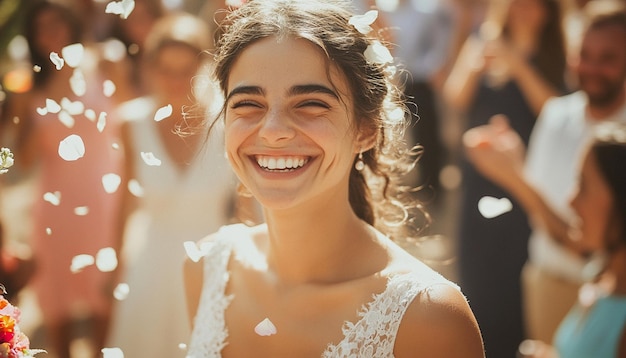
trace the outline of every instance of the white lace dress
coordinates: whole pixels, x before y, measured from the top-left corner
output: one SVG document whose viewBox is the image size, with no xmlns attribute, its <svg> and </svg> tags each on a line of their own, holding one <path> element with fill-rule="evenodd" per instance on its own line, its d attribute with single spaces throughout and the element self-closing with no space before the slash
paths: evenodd
<svg viewBox="0 0 626 358">
<path fill-rule="evenodd" d="M 350 357 L 369 358 L 394 357 L 393 352 L 396 335 L 403 316 L 408 306 L 417 295 L 433 285 L 442 283 L 451 285 L 458 289 L 456 285 L 424 265 L 419 275 L 413 272 L 391 276 L 384 291 L 374 295 L 372 299 L 358 314 L 360 318 L 356 323 L 346 321 L 342 329 L 344 337 L 337 345 L 330 344 L 320 356 L 324 358 Z M 218 239 L 204 247 L 206 254 L 204 258 L 204 283 L 190 343 L 187 358 L 221 358 L 221 351 L 227 343 L 228 333 L 225 323 L 224 312 L 234 296 L 225 296 L 225 290 L 229 277 L 227 267 L 232 251 L 232 239 L 237 236 L 237 225 L 221 228 Z"/>
</svg>

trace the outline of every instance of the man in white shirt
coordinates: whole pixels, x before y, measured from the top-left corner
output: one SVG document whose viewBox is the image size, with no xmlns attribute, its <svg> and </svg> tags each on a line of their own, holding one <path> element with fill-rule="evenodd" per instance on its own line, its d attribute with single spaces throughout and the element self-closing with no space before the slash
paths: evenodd
<svg viewBox="0 0 626 358">
<path fill-rule="evenodd" d="M 507 190 L 525 209 L 532 221 L 533 229 L 529 243 L 529 259 L 522 274 L 525 315 L 528 338 L 551 342 L 558 325 L 577 298 L 578 287 L 584 281 L 583 270 L 588 253 L 581 251 L 571 239 L 570 223 L 576 218 L 569 206 L 570 197 L 577 184 L 578 168 L 587 141 L 590 137 L 595 126 L 606 121 L 626 121 L 626 11 L 617 11 L 610 14 L 603 14 L 593 18 L 583 37 L 579 62 L 575 70 L 580 88 L 578 92 L 549 100 L 544 106 L 531 135 L 525 160 L 521 142 L 504 118 L 495 118 L 490 125 L 472 129 L 465 134 L 464 141 L 468 156 L 482 173 Z"/>
</svg>

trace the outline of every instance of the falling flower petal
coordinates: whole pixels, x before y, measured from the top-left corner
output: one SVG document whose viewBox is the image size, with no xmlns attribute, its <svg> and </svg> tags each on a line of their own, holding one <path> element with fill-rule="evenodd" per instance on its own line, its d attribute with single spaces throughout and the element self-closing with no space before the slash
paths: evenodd
<svg viewBox="0 0 626 358">
<path fill-rule="evenodd" d="M 67 111 L 69 114 L 74 115 L 79 115 L 83 113 L 84 111 L 84 104 L 80 101 L 76 101 L 72 102 L 72 101 L 65 97 L 61 99 L 61 108 Z"/>
<path fill-rule="evenodd" d="M 51 52 L 49 56 L 49 57 L 51 61 L 55 66 L 56 70 L 60 70 L 63 68 L 64 64 L 64 60 L 60 57 L 59 57 L 58 53 L 54 52 Z"/>
<path fill-rule="evenodd" d="M 53 205 L 56 206 L 60 205 L 61 195 L 61 193 L 57 191 L 53 193 L 52 192 L 48 192 L 43 195 L 43 197 L 44 201 L 48 202 Z"/>
<path fill-rule="evenodd" d="M 124 356 L 123 351 L 119 348 L 115 347 L 113 348 L 102 348 L 101 351 L 103 354 L 103 358 L 124 358 Z"/>
<path fill-rule="evenodd" d="M 362 15 L 356 15 L 352 16 L 349 20 L 349 24 L 355 27 L 359 32 L 363 34 L 367 34 L 373 30 L 370 25 L 374 23 L 378 16 L 378 10 L 371 10 Z"/>
<path fill-rule="evenodd" d="M 47 114 L 48 114 L 48 109 L 45 107 L 37 107 L 36 110 L 39 115 L 44 116 Z"/>
<path fill-rule="evenodd" d="M 93 256 L 92 255 L 84 254 L 80 254 L 75 256 L 74 256 L 71 263 L 70 270 L 73 273 L 77 273 L 83 270 L 84 268 L 94 264 L 95 260 Z"/>
<path fill-rule="evenodd" d="M 161 164 L 161 160 L 155 157 L 153 153 L 151 152 L 140 152 L 141 156 L 145 163 L 150 166 L 160 166 Z"/>
<path fill-rule="evenodd" d="M 274 325 L 269 319 L 270 318 L 266 318 L 258 324 L 256 325 L 255 329 L 254 329 L 257 334 L 261 336 L 269 336 L 273 335 L 277 333 L 276 327 Z"/>
<path fill-rule="evenodd" d="M 71 45 L 65 46 L 62 50 L 62 56 L 66 63 L 69 67 L 76 68 L 80 63 L 83 57 L 84 53 L 84 49 L 83 45 L 79 43 L 76 43 Z"/>
<path fill-rule="evenodd" d="M 74 210 L 74 214 L 78 216 L 84 216 L 88 214 L 89 210 L 90 209 L 86 206 L 82 206 L 78 207 L 75 207 Z"/>
<path fill-rule="evenodd" d="M 105 80 L 103 83 L 103 93 L 106 97 L 110 97 L 115 93 L 116 89 L 116 85 L 110 80 Z"/>
<path fill-rule="evenodd" d="M 179 349 L 184 351 L 185 350 L 187 349 L 187 344 L 185 343 L 179 343 L 178 347 Z"/>
<path fill-rule="evenodd" d="M 47 229 L 46 227 L 46 233 L 49 237 L 52 233 L 52 229 L 48 227 Z"/>
<path fill-rule="evenodd" d="M 97 125 L 96 123 L 97 130 L 101 133 L 102 133 L 106 125 L 107 112 L 101 112 L 98 118 Z"/>
<path fill-rule="evenodd" d="M 98 269 L 102 272 L 109 272 L 113 271 L 117 268 L 118 262 L 115 249 L 108 247 L 99 250 L 96 256 L 96 265 Z"/>
<path fill-rule="evenodd" d="M 61 158 L 67 161 L 73 161 L 83 157 L 85 153 L 85 146 L 83 141 L 81 137 L 77 135 L 72 134 L 61 141 L 59 145 L 58 152 Z"/>
<path fill-rule="evenodd" d="M 225 3 L 226 6 L 236 7 L 237 8 L 242 6 L 245 2 L 245 0 L 226 0 Z"/>
<path fill-rule="evenodd" d="M 119 300 L 117 301 L 122 301 L 126 299 L 130 291 L 130 286 L 126 283 L 119 283 L 115 288 L 113 294 L 115 299 Z"/>
<path fill-rule="evenodd" d="M 95 121 L 96 117 L 96 114 L 94 110 L 92 109 L 86 109 L 84 112 L 85 117 L 91 121 Z"/>
<path fill-rule="evenodd" d="M 140 183 L 135 179 L 131 179 L 128 183 L 128 189 L 132 195 L 136 196 L 137 197 L 142 197 L 144 194 L 144 190 Z"/>
<path fill-rule="evenodd" d="M 118 2 L 114 1 L 108 3 L 105 9 L 105 13 L 109 13 L 119 15 L 123 19 L 127 19 L 133 10 L 135 6 L 135 0 L 123 0 Z"/>
<path fill-rule="evenodd" d="M 59 121 L 63 124 L 68 128 L 73 128 L 75 121 L 72 115 L 67 112 L 68 111 L 62 110 L 63 111 L 59 112 L 58 117 Z"/>
<path fill-rule="evenodd" d="M 366 60 L 371 63 L 383 64 L 393 62 L 393 58 L 388 48 L 383 45 L 380 41 L 377 40 L 372 42 L 367 48 L 364 53 Z"/>
<path fill-rule="evenodd" d="M 211 242 L 205 242 L 200 245 L 200 248 L 194 241 L 187 241 L 183 243 L 186 253 L 190 260 L 194 262 L 198 262 L 201 258 L 207 254 L 212 244 Z"/>
<path fill-rule="evenodd" d="M 154 118 L 154 120 L 158 122 L 170 116 L 171 116 L 173 110 L 171 104 L 168 105 L 160 108 L 156 111 Z"/>
<path fill-rule="evenodd" d="M 80 97 L 84 95 L 86 93 L 87 87 L 86 81 L 83 74 L 79 69 L 75 69 L 69 81 L 70 82 L 70 86 L 72 90 L 75 95 Z"/>
<path fill-rule="evenodd" d="M 102 183 L 105 191 L 108 193 L 112 193 L 116 192 L 121 182 L 121 177 L 118 175 L 113 173 L 109 173 L 102 176 Z"/>
<path fill-rule="evenodd" d="M 112 143 L 112 145 L 111 145 L 113 149 L 118 150 L 119 148 L 119 144 L 117 143 Z"/>
<path fill-rule="evenodd" d="M 478 208 L 481 214 L 484 217 L 488 219 L 494 218 L 508 212 L 512 210 L 513 207 L 511 201 L 507 198 L 503 198 L 499 199 L 494 197 L 484 196 L 479 200 L 478 204 Z"/>
<path fill-rule="evenodd" d="M 46 100 L 46 108 L 49 114 L 50 113 L 60 113 L 58 112 L 62 109 L 61 107 L 55 100 L 48 98 Z"/>
<path fill-rule="evenodd" d="M 41 67 L 38 65 L 34 65 L 33 67 L 33 71 L 37 73 L 39 73 L 41 71 Z"/>
</svg>

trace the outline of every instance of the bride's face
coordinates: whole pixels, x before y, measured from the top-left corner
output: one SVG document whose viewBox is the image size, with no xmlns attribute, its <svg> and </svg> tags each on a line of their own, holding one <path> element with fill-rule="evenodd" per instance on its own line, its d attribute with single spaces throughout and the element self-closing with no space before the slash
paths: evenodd
<svg viewBox="0 0 626 358">
<path fill-rule="evenodd" d="M 233 66 L 228 79 L 225 119 L 225 134 L 227 155 L 236 173 L 242 182 L 264 206 L 279 209 L 292 208 L 303 203 L 310 203 L 312 198 L 347 198 L 349 172 L 360 146 L 355 139 L 352 110 L 353 105 L 345 76 L 332 65 L 328 66 L 328 60 L 320 49 L 306 40 L 289 38 L 277 40 L 274 36 L 253 43 L 241 53 Z"/>
</svg>

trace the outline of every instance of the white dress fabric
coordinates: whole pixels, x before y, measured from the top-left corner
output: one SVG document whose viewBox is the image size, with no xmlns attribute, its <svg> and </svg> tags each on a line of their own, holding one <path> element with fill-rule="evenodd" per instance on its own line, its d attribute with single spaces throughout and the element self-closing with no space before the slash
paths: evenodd
<svg viewBox="0 0 626 358">
<path fill-rule="evenodd" d="M 190 164 L 181 171 L 168 156 L 152 118 L 157 108 L 149 99 L 143 98 L 126 105 L 126 114 L 130 113 L 130 128 L 136 157 L 135 178 L 143 189 L 139 209 L 127 224 L 124 252 L 125 275 L 121 281 L 129 284 L 129 293 L 126 299 L 117 303 L 114 313 L 111 338 L 107 346 L 121 348 L 126 358 L 155 357 L 185 357 L 185 350 L 178 346 L 189 341 L 191 323 L 188 318 L 183 283 L 184 241 L 195 242 L 226 224 L 236 184 L 235 178 L 225 158 L 221 133 L 217 129 Z M 161 166 L 149 166 L 140 158 L 140 152 L 152 152 L 161 162 Z"/>
<path fill-rule="evenodd" d="M 393 352 L 396 335 L 405 311 L 417 295 L 436 284 L 447 284 L 459 289 L 456 285 L 425 265 L 419 274 L 414 272 L 399 274 L 389 277 L 386 288 L 383 292 L 373 295 L 373 299 L 358 312 L 359 320 L 355 322 L 345 322 L 342 328 L 344 338 L 336 345 L 329 344 L 324 352 L 320 352 L 321 357 L 326 358 L 350 357 L 367 358 L 379 358 L 394 357 Z M 225 289 L 229 279 L 228 264 L 231 254 L 233 241 L 240 235 L 243 228 L 241 224 L 223 227 L 217 236 L 216 240 L 203 246 L 204 256 L 203 287 L 188 352 L 187 358 L 221 358 L 221 351 L 227 343 L 228 333 L 225 323 L 224 313 L 232 299 L 232 295 L 225 296 Z"/>
</svg>

